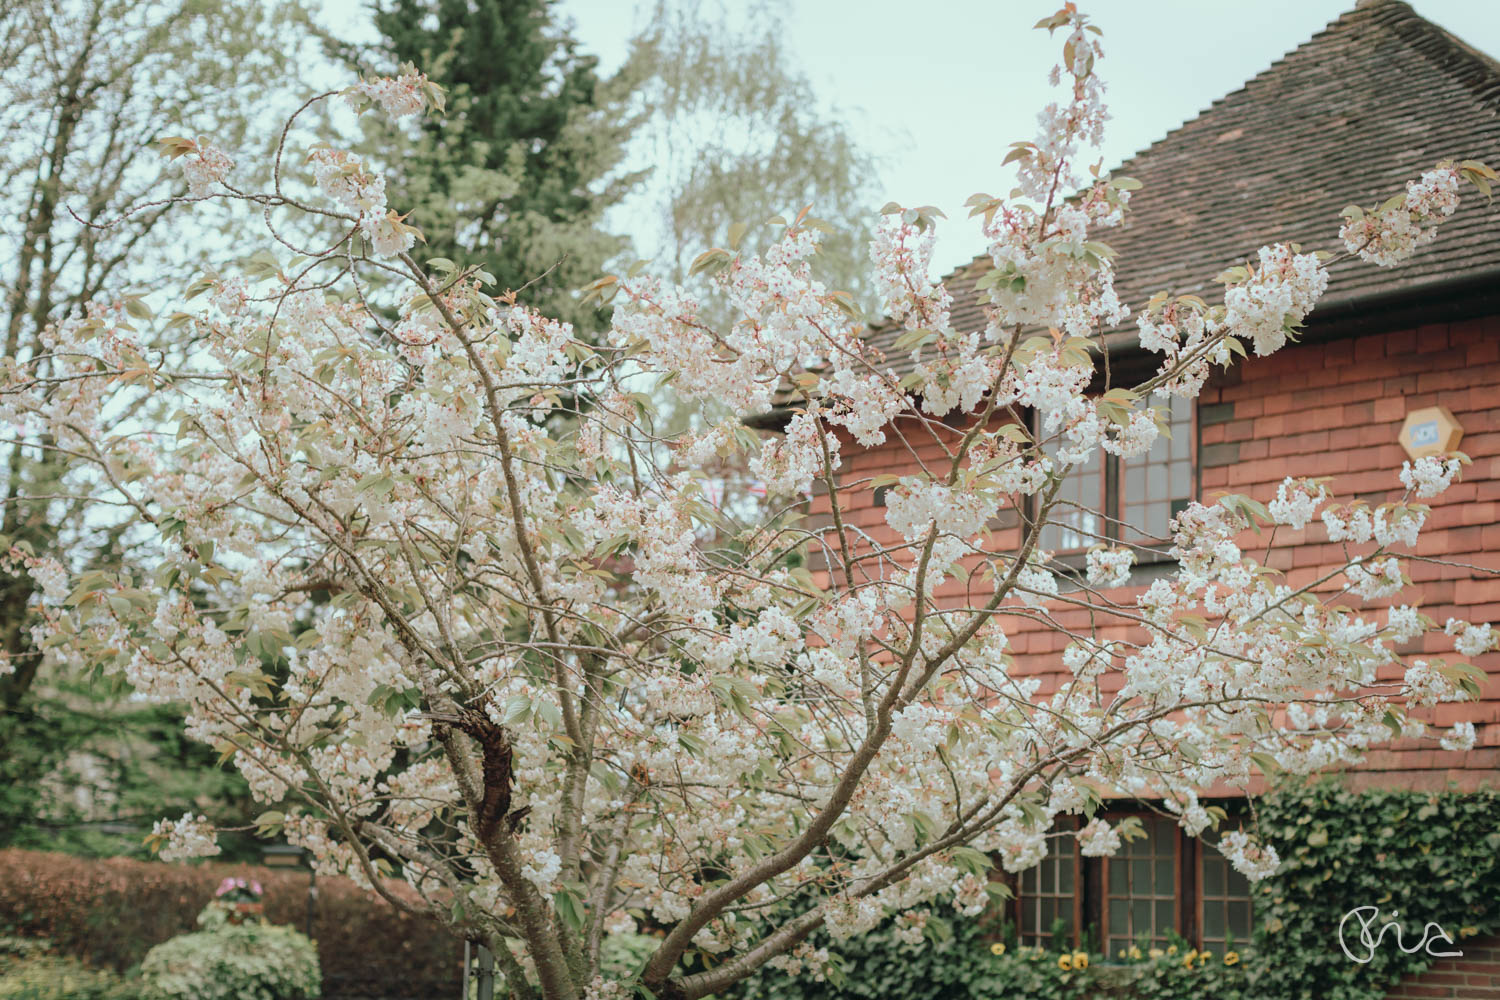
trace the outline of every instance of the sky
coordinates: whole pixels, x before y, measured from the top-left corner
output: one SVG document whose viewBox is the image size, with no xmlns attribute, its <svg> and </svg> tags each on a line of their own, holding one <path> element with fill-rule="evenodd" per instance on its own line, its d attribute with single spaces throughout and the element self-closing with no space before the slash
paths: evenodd
<svg viewBox="0 0 1500 1000">
<path fill-rule="evenodd" d="M 1011 142 L 1034 138 L 1036 112 L 1052 98 L 1045 79 L 1061 43 L 1030 27 L 1060 4 L 1055 0 L 788 0 L 784 31 L 823 103 L 849 118 L 857 136 L 882 159 L 880 200 L 940 207 L 951 219 L 940 240 L 934 264 L 945 272 L 984 248 L 962 205 L 976 191 L 1004 194 L 1014 181 L 998 166 Z M 1099 65 L 1113 117 L 1101 152 L 1107 169 L 1155 141 L 1313 35 L 1354 5 L 1354 0 L 1087 0 L 1080 5 L 1103 31 L 1105 58 Z M 611 70 L 620 63 L 640 14 L 632 0 L 561 0 L 560 10 L 573 20 L 576 38 Z M 1416 11 L 1489 54 L 1500 57 L 1500 0 L 1412 0 Z"/>
</svg>

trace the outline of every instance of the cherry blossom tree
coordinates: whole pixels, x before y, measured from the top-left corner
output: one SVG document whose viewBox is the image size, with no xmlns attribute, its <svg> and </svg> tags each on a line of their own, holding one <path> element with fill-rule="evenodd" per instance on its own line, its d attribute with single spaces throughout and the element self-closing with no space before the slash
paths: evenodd
<svg viewBox="0 0 1500 1000">
<path fill-rule="evenodd" d="M 1476 695 L 1480 672 L 1463 661 L 1496 645 L 1488 625 L 1444 622 L 1458 657 L 1404 660 L 1395 648 L 1439 626 L 1399 600 L 1430 499 L 1461 473 L 1462 456 L 1423 459 L 1399 470 L 1403 500 L 1376 508 L 1338 502 L 1330 484 L 1290 479 L 1267 505 L 1239 495 L 1191 505 L 1173 521 L 1175 573 L 1120 601 L 1134 552 L 1102 540 L 1075 579 L 1038 547 L 1067 469 L 1097 453 L 1140 455 L 1158 434 L 1160 400 L 1195 396 L 1213 367 L 1281 349 L 1324 292 L 1331 252 L 1272 245 L 1224 276 L 1223 304 L 1159 295 L 1134 319 L 1160 370 L 1140 384 L 1098 386 L 1128 307 L 1114 295 L 1112 251 L 1097 236 L 1125 218 L 1135 181 L 1074 171 L 1103 126 L 1096 29 L 1070 5 L 1040 24 L 1066 40 L 1037 140 L 1015 146 L 1016 191 L 972 201 L 994 260 L 983 332 L 952 329 L 949 293 L 929 275 L 935 213 L 890 207 L 871 247 L 874 282 L 915 366 L 901 378 L 865 343 L 842 295 L 817 281 L 818 230 L 797 217 L 760 256 L 716 248 L 698 258 L 739 314 L 727 330 L 703 323 L 691 295 L 647 274 L 602 277 L 586 290 L 615 304 L 608 335 L 587 343 L 471 268 L 412 256 L 419 235 L 386 203 L 383 180 L 346 150 L 277 146 L 271 191 L 236 186 L 234 155 L 198 138 L 167 141 L 196 196 L 241 200 L 261 209 L 274 241 L 233 273 L 206 275 L 152 320 L 142 299 L 100 302 L 0 368 L 0 411 L 26 448 L 63 450 L 83 461 L 63 485 L 94 504 L 99 527 L 129 531 L 158 556 L 150 570 L 86 573 L 15 546 L 43 595 L 41 642 L 52 656 L 121 671 L 142 697 L 186 703 L 189 736 L 217 747 L 269 806 L 258 823 L 401 906 L 430 908 L 462 935 L 492 944 L 514 997 L 706 997 L 768 963 L 823 976 L 837 959 L 806 940 L 820 926 L 837 942 L 899 914 L 914 935 L 934 907 L 977 916 L 999 890 L 991 866 L 1018 872 L 1038 862 L 1057 818 L 1078 814 L 1083 851 L 1108 855 L 1138 831 L 1094 815 L 1108 795 L 1156 798 L 1195 836 L 1217 825 L 1201 789 L 1351 761 L 1384 738 L 1424 735 L 1423 709 Z M 1472 162 L 1439 165 L 1373 211 L 1348 210 L 1338 252 L 1393 266 L 1430 238 L 1466 180 L 1485 190 L 1494 173 Z M 852 530 L 844 513 L 871 481 L 846 474 L 841 453 L 881 442 L 896 421 L 940 446 L 943 459 L 888 485 L 889 543 Z M 1318 516 L 1352 555 L 1339 573 L 1295 589 L 1241 547 L 1250 529 L 1301 528 Z M 1068 607 L 1091 610 L 1099 630 L 1068 633 L 1061 687 L 1045 696 L 1007 650 L 1006 624 Z M 343 92 L 379 114 L 435 113 L 440 94 L 414 69 Z M 600 978 L 603 935 L 636 925 L 660 931 L 659 946 L 631 979 Z M 664 438 L 652 418 L 658 399 L 712 399 L 734 416 L 690 433 Z M 163 858 L 214 854 L 214 830 L 192 814 L 156 827 Z M 744 455 L 766 495 L 717 496 L 704 470 L 729 453 Z M 1251 879 L 1276 870 L 1274 851 L 1237 832 L 1218 846 Z M 998 511 L 1032 505 L 1021 546 L 997 551 L 986 530 Z M 793 410 L 784 434 L 756 434 L 742 421 L 779 403 Z M 177 331 L 171 349 L 148 348 L 139 323 Z M 809 488 L 827 496 L 831 524 L 805 518 Z M 939 599 L 940 586 L 963 575 L 970 600 Z M 1439 736 L 1451 747 L 1473 742 L 1462 726 Z"/>
</svg>

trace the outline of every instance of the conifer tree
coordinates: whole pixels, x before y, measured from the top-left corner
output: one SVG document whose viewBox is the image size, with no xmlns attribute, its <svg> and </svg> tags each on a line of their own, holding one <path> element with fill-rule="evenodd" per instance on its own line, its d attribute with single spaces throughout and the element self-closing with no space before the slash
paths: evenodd
<svg viewBox="0 0 1500 1000">
<path fill-rule="evenodd" d="M 603 231 L 603 216 L 632 186 L 636 177 L 616 175 L 632 123 L 597 69 L 597 57 L 581 53 L 571 35 L 558 23 L 551 0 L 387 0 L 377 6 L 374 22 L 382 37 L 380 58 L 386 70 L 411 61 L 447 90 L 447 114 L 424 119 L 419 136 L 406 138 L 402 157 L 392 164 L 400 200 L 427 241 L 419 254 L 479 266 L 494 276 L 499 290 L 528 288 L 527 300 L 545 303 L 546 311 L 587 331 L 600 328 L 601 312 L 578 303 L 573 291 L 602 274 L 606 262 L 626 246 L 626 241 Z"/>
</svg>

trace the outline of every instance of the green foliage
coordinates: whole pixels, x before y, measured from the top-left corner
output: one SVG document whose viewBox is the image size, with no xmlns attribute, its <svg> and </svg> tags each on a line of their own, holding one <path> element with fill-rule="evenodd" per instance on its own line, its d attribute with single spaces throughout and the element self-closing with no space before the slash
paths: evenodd
<svg viewBox="0 0 1500 1000">
<path fill-rule="evenodd" d="M 245 827 L 254 811 L 243 776 L 217 766 L 213 749 L 187 739 L 180 708 L 128 701 L 128 689 L 119 677 L 74 676 L 49 667 L 15 712 L 0 715 L 0 741 L 9 751 L 0 755 L 0 847 L 48 848 L 88 856 L 147 856 L 141 837 L 155 819 L 192 810 L 227 826 Z M 249 834 L 230 834 L 221 840 L 222 860 L 256 860 L 260 847 Z"/>
<path fill-rule="evenodd" d="M 1494 932 L 1500 925 L 1500 794 L 1490 789 L 1472 793 L 1352 792 L 1331 782 L 1303 788 L 1288 787 L 1264 799 L 1258 807 L 1257 831 L 1277 849 L 1284 862 L 1279 873 L 1261 885 L 1255 900 L 1258 964 L 1255 996 L 1283 1000 L 1377 1000 L 1402 976 L 1422 971 L 1436 961 L 1419 948 L 1407 955 L 1388 935 L 1367 964 L 1352 962 L 1336 941 L 1340 920 L 1355 906 L 1379 906 L 1383 915 L 1376 929 L 1396 910 L 1408 948 L 1416 944 L 1427 921 L 1434 922 L 1457 939 L 1453 948 L 1439 942 L 1435 950 L 1462 950 L 1464 938 Z M 1353 929 L 1347 937 L 1355 953 L 1364 958 Z"/>
<path fill-rule="evenodd" d="M 601 971 L 606 979 L 620 980 L 629 978 L 641 968 L 660 943 L 658 939 L 648 935 L 633 933 L 608 934 L 601 941 Z"/>
<path fill-rule="evenodd" d="M 425 117 L 415 138 L 371 115 L 368 126 L 380 149 L 395 149 L 392 203 L 408 211 L 427 241 L 420 254 L 480 267 L 495 277 L 499 292 L 530 285 L 525 300 L 547 315 L 589 331 L 602 330 L 602 312 L 579 302 L 572 292 L 595 278 L 627 242 L 602 230 L 602 216 L 630 187 L 634 178 L 615 176 L 631 126 L 596 74 L 597 58 L 583 54 L 553 17 L 551 0 L 387 0 L 376 7 L 375 26 L 383 37 L 379 71 L 410 61 L 448 91 L 446 114 Z"/>
<path fill-rule="evenodd" d="M 845 110 L 821 105 L 812 84 L 787 48 L 782 27 L 789 17 L 784 0 L 761 0 L 728 8 L 701 0 L 656 0 L 644 5 L 646 27 L 631 40 L 631 54 L 620 74 L 643 113 L 636 141 L 653 170 L 643 189 L 659 227 L 661 242 L 678 280 L 690 275 L 691 261 L 709 247 L 759 250 L 781 233 L 766 221 L 779 215 L 789 220 L 808 205 L 812 216 L 827 222 L 817 262 L 819 279 L 850 292 L 861 307 L 874 305 L 867 281 L 868 249 L 877 204 L 877 161 L 855 138 Z M 694 287 L 718 319 L 731 316 L 708 287 Z"/>
<path fill-rule="evenodd" d="M 228 922 L 226 907 L 210 904 L 199 918 L 203 931 L 181 935 L 151 949 L 142 964 L 141 973 L 150 990 L 163 996 L 183 1000 L 299 1000 L 321 996 L 321 978 L 316 948 L 309 938 L 287 927 L 252 921 L 237 925 Z"/>
<path fill-rule="evenodd" d="M 0 1000 L 141 1000 L 140 983 L 128 980 L 110 971 L 93 969 L 75 959 L 47 954 L 47 941 L 34 939 L 0 938 Z"/>
<path fill-rule="evenodd" d="M 913 945 L 900 940 L 891 921 L 862 936 L 834 944 L 820 931 L 809 940 L 834 954 L 837 974 L 821 983 L 763 968 L 727 995 L 742 1000 L 870 1000 L 894 996 L 925 1000 L 1046 1000 L 1107 997 L 1123 1000 L 1380 1000 L 1400 978 L 1426 970 L 1435 960 L 1421 949 L 1403 952 L 1390 933 L 1366 965 L 1349 960 L 1338 944 L 1339 921 L 1355 906 L 1380 906 L 1383 915 L 1376 929 L 1396 911 L 1409 948 L 1416 944 L 1429 920 L 1457 938 L 1454 946 L 1439 942 L 1436 950 L 1462 950 L 1464 940 L 1500 930 L 1500 793 L 1488 790 L 1472 793 L 1354 792 L 1330 781 L 1311 785 L 1288 784 L 1258 801 L 1255 829 L 1284 859 L 1280 871 L 1255 890 L 1256 935 L 1253 945 L 1205 955 L 1180 938 L 1167 948 L 1138 947 L 1111 957 L 1092 955 L 1084 970 L 1058 950 L 1018 947 L 983 920 L 956 918 L 929 921 L 928 939 Z M 1347 937 L 1356 954 L 1365 957 L 1352 930 Z"/>
</svg>

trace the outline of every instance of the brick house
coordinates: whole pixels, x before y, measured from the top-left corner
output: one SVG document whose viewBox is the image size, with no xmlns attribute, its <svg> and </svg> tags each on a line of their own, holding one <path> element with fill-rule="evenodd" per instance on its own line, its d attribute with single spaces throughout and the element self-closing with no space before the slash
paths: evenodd
<svg viewBox="0 0 1500 1000">
<path fill-rule="evenodd" d="M 1500 236 L 1500 210 L 1470 193 L 1433 243 L 1404 266 L 1384 270 L 1353 259 L 1333 264 L 1329 290 L 1299 341 L 1268 358 L 1251 358 L 1210 383 L 1196 403 L 1173 402 L 1171 435 L 1140 460 L 1096 459 L 1070 476 L 1063 495 L 1107 517 L 1073 511 L 1045 530 L 1041 545 L 1067 559 L 1099 534 L 1119 533 L 1107 518 L 1119 517 L 1161 538 L 1180 504 L 1224 491 L 1270 499 L 1285 475 L 1334 476 L 1337 493 L 1376 504 L 1401 497 L 1399 431 L 1408 412 L 1440 404 L 1464 429 L 1460 448 L 1474 459 L 1460 483 L 1436 501 L 1417 553 L 1445 562 L 1408 564 L 1425 612 L 1441 622 L 1452 616 L 1479 622 L 1500 620 Z M 1432 164 L 1445 158 L 1495 159 L 1500 145 L 1500 65 L 1394 0 L 1363 0 L 1355 9 L 1115 171 L 1142 181 L 1126 226 L 1105 237 L 1118 253 L 1117 291 L 1135 311 L 1156 291 L 1215 297 L 1214 274 L 1277 241 L 1333 247 L 1344 205 L 1381 201 Z M 1019 879 L 1012 915 L 1023 942 L 1044 942 L 1058 919 L 1076 940 L 1090 927 L 1107 954 L 1143 934 L 1156 938 L 1173 928 L 1201 947 L 1222 948 L 1227 934 L 1244 941 L 1252 925 L 1249 887 L 1217 853 L 1180 834 L 1173 822 L 1146 814 L 1147 836 L 1113 859 L 1083 859 L 1065 833 L 1047 859 Z M 1398 742 L 1376 752 L 1345 780 L 1356 786 L 1470 790 L 1494 777 L 1500 758 L 1500 655 L 1488 654 L 1479 663 L 1492 677 L 1482 702 L 1438 707 L 1435 722 L 1473 721 L 1479 739 L 1471 753 L 1438 750 L 1435 743 Z M 897 540 L 884 521 L 883 490 L 852 485 L 908 470 L 941 452 L 915 435 L 889 434 L 885 444 L 868 450 L 843 440 L 846 522 L 881 544 Z M 1304 532 L 1279 531 L 1266 562 L 1300 586 L 1342 556 L 1316 520 Z M 1044 676 L 1044 695 L 1067 672 L 1058 659 L 1066 638 L 1020 616 L 1004 621 L 1017 660 L 1014 672 Z M 1470 982 L 1451 959 L 1410 995 L 1500 998 L 1500 974 L 1481 968 Z M 984 328 L 974 285 L 992 265 L 983 254 L 947 278 L 957 331 Z M 1128 384 L 1131 364 L 1155 370 L 1122 332 L 1126 347 L 1111 353 L 1115 385 Z M 1127 602 L 1168 565 L 1147 552 L 1126 590 L 1110 595 Z M 1012 511 L 994 526 L 996 547 L 1018 547 L 1025 516 Z M 868 334 L 900 371 L 902 353 L 889 349 L 899 330 L 886 327 Z M 1064 627 L 1084 626 L 1084 612 L 1055 609 Z M 811 513 L 827 522 L 827 498 L 814 494 Z M 947 596 L 961 599 L 966 583 L 950 579 Z M 1495 951 L 1490 940 L 1472 943 L 1476 955 Z"/>
</svg>

